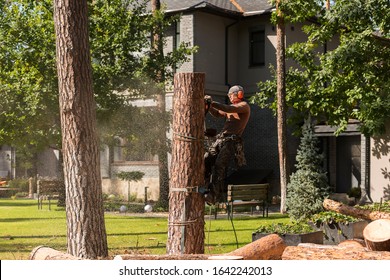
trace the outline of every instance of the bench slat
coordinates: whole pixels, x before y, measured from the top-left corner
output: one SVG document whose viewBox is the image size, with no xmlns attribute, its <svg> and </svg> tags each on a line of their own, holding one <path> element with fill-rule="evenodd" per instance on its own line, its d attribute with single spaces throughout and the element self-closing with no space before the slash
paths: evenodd
<svg viewBox="0 0 390 280">
<path fill-rule="evenodd" d="M 233 206 L 250 206 L 261 205 L 263 209 L 263 217 L 266 211 L 268 217 L 268 196 L 269 184 L 248 184 L 246 185 L 228 185 L 227 199 L 228 207 L 228 213 L 232 219 L 233 211 Z"/>
</svg>

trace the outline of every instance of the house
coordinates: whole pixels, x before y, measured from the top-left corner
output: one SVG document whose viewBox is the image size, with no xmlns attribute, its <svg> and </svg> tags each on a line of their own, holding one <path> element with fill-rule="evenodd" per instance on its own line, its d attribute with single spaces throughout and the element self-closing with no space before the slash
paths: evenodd
<svg viewBox="0 0 390 280">
<path fill-rule="evenodd" d="M 162 4 L 168 14 L 180 14 L 180 21 L 168 31 L 166 51 L 174 49 L 178 42 L 187 42 L 200 48 L 193 56 L 176 71 L 181 72 L 202 72 L 206 73 L 205 94 L 210 95 L 216 100 L 224 102 L 229 85 L 239 84 L 244 87 L 246 98 L 257 92 L 257 83 L 271 78 L 269 65 L 276 65 L 276 30 L 270 21 L 273 6 L 266 0 L 210 0 L 206 1 L 194 0 L 161 0 Z M 346 131 L 338 137 L 333 136 L 334 128 L 325 126 L 316 126 L 316 132 L 322 141 L 323 149 L 327 155 L 325 164 L 329 177 L 329 181 L 336 193 L 346 193 L 353 187 L 361 187 L 368 191 L 368 200 L 378 201 L 390 198 L 390 164 L 389 149 L 390 138 L 386 136 L 379 138 L 367 138 L 361 135 L 355 123 L 351 123 Z M 276 195 L 280 193 L 276 119 L 270 110 L 252 105 L 252 114 L 244 135 L 247 169 L 273 170 L 267 179 L 271 186 L 271 195 Z M 156 200 L 159 194 L 158 159 L 154 157 L 133 160 L 124 158 L 119 144 L 114 150 L 106 148 L 101 151 L 101 172 L 103 180 L 103 192 L 114 193 L 127 197 L 128 184 L 115 178 L 115 173 L 121 171 L 141 171 L 146 174 L 140 182 L 131 183 L 131 192 L 137 193 L 139 198 L 143 198 L 145 194 L 151 199 Z M 301 24 L 286 25 L 286 44 L 305 40 L 306 36 L 301 30 Z M 293 170 L 299 140 L 290 134 L 288 141 L 289 164 Z M 147 107 L 155 106 L 154 100 L 138 100 L 135 105 Z M 173 93 L 171 88 L 166 97 L 167 110 L 171 109 Z M 219 128 L 223 125 L 207 117 L 207 126 Z M 54 150 L 47 153 L 51 158 L 55 157 Z M 331 42 L 327 49 L 333 48 Z M 53 172 L 58 169 L 56 165 Z"/>
<path fill-rule="evenodd" d="M 168 33 L 166 51 L 172 50 L 178 44 L 175 42 L 186 42 L 199 47 L 198 52 L 192 56 L 190 60 L 177 69 L 178 72 L 202 72 L 206 73 L 205 86 L 205 94 L 210 95 L 216 100 L 225 102 L 226 94 L 230 85 L 239 84 L 244 87 L 246 96 L 256 93 L 258 81 L 272 78 L 268 66 L 275 63 L 276 32 L 274 26 L 270 24 L 270 18 L 273 7 L 266 0 L 260 1 L 198 1 L 194 0 L 180 1 L 173 1 L 162 1 L 168 14 L 181 14 L 180 21 Z M 252 115 L 244 134 L 247 163 L 247 168 L 256 169 L 270 169 L 274 171 L 268 180 L 273 186 L 273 193 L 278 194 L 278 159 L 276 122 L 271 111 L 259 109 L 256 105 L 252 105 Z M 123 162 L 115 160 L 110 164 L 107 160 L 102 166 L 102 174 L 107 174 L 104 180 L 104 190 L 117 191 L 124 188 L 124 182 L 119 182 L 113 178 L 112 174 L 118 171 L 146 170 L 145 175 L 146 181 L 131 184 L 142 193 L 144 186 L 149 185 L 150 197 L 157 198 L 156 188 L 150 185 L 158 183 L 154 176 L 158 173 L 157 162 L 153 161 L 135 162 Z M 301 40 L 305 38 L 299 28 L 289 30 L 295 37 L 294 41 Z M 290 156 L 292 163 L 295 158 L 297 139 L 291 137 L 289 143 L 294 147 Z M 172 102 L 172 89 L 167 95 L 166 103 L 169 111 Z M 215 123 L 209 118 L 206 125 L 218 128 L 222 126 L 222 123 Z M 109 154 L 105 153 L 104 158 L 109 158 Z M 143 102 L 142 106 L 151 106 Z M 119 155 L 115 154 L 114 159 Z"/>
<path fill-rule="evenodd" d="M 215 100 L 224 101 L 230 85 L 239 84 L 244 87 L 247 98 L 257 91 L 257 83 L 271 78 L 269 64 L 276 65 L 276 29 L 269 21 L 274 7 L 266 0 L 255 1 L 251 0 L 211 0 L 207 1 L 191 0 L 176 1 L 172 0 L 161 0 L 168 14 L 181 14 L 180 22 L 172 28 L 167 39 L 166 50 L 170 50 L 183 41 L 199 47 L 199 51 L 191 57 L 190 61 L 183 64 L 177 72 L 202 72 L 206 73 L 205 94 L 213 96 Z M 352 122 L 346 131 L 338 137 L 333 136 L 334 128 L 321 126 L 316 127 L 316 133 L 320 137 L 326 156 L 325 165 L 333 191 L 337 193 L 347 193 L 354 187 L 359 187 L 366 191 L 365 199 L 376 201 L 383 199 L 390 199 L 390 172 L 388 150 L 390 140 L 387 136 L 376 139 L 363 137 L 358 129 L 358 124 Z M 271 195 L 280 194 L 276 120 L 271 111 L 252 105 L 252 114 L 244 135 L 248 169 L 273 170 L 272 174 L 267 178 L 271 185 Z M 301 24 L 286 25 L 286 45 L 306 39 L 301 29 Z M 288 141 L 289 165 L 293 171 L 299 140 L 290 134 Z M 130 170 L 133 168 L 146 170 L 155 175 L 158 170 L 153 162 L 127 163 Z M 219 128 L 223 123 L 215 123 L 207 118 L 207 125 Z M 172 93 L 167 94 L 167 110 L 171 109 Z M 326 49 L 332 49 L 335 43 L 330 41 Z M 114 168 L 124 168 L 114 161 Z"/>
</svg>

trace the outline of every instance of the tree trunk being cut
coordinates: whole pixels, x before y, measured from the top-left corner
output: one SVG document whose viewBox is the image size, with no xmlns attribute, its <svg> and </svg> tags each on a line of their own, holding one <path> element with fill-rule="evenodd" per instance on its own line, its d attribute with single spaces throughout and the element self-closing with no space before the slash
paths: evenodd
<svg viewBox="0 0 390 280">
<path fill-rule="evenodd" d="M 168 229 L 167 252 L 169 255 L 184 254 L 204 254 L 204 198 L 197 188 L 204 185 L 204 163 L 203 159 L 204 153 L 204 93 L 205 73 L 176 73 L 174 80 L 173 113 L 172 122 L 173 139 L 172 144 L 171 174 L 170 183 Z"/>
<path fill-rule="evenodd" d="M 280 260 L 286 245 L 283 240 L 279 235 L 275 234 L 270 234 L 246 245 L 236 250 L 224 255 L 229 256 L 241 256 L 245 260 Z"/>
<path fill-rule="evenodd" d="M 366 243 L 367 248 L 374 251 L 390 251 L 390 219 L 379 219 L 374 221 L 367 225 L 363 231 L 363 235 Z"/>
<path fill-rule="evenodd" d="M 345 205 L 345 204 L 329 199 L 325 199 L 323 203 L 323 207 L 327 210 L 329 210 L 337 212 L 342 214 L 351 216 L 362 219 L 368 220 L 389 219 L 390 219 L 390 213 L 377 211 L 372 211 L 364 209 L 360 209 L 355 207 Z"/>
</svg>

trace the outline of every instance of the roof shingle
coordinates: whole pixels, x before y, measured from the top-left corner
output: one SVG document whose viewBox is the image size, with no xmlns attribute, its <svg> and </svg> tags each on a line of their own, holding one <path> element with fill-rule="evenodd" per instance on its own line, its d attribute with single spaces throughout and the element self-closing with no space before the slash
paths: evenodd
<svg viewBox="0 0 390 280">
<path fill-rule="evenodd" d="M 229 12 L 239 13 L 243 15 L 270 11 L 273 7 L 269 2 L 269 0 L 208 0 L 204 1 L 196 0 L 161 0 L 161 4 L 166 6 L 166 12 L 176 12 L 188 10 L 198 8 L 212 8 L 221 10 L 225 10 Z"/>
</svg>

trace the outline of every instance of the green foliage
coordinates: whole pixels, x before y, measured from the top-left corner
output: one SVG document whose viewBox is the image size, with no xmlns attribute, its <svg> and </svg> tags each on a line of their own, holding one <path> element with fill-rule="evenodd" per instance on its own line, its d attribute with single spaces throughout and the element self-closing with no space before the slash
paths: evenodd
<svg viewBox="0 0 390 280">
<path fill-rule="evenodd" d="M 313 228 L 306 223 L 302 222 L 294 222 L 292 223 L 274 223 L 266 225 L 262 225 L 256 229 L 257 230 L 253 233 L 262 233 L 269 234 L 273 233 L 282 235 L 287 234 L 298 234 L 309 233 L 314 231 Z"/>
<path fill-rule="evenodd" d="M 335 212 L 331 211 L 323 211 L 321 212 L 313 215 L 310 219 L 310 221 L 317 225 L 322 224 L 347 224 L 353 222 L 359 221 L 359 219 L 354 217 Z"/>
<path fill-rule="evenodd" d="M 123 171 L 119 172 L 116 175 L 119 179 L 127 181 L 132 181 L 136 182 L 142 180 L 142 179 L 145 174 L 144 172 L 138 171 L 131 171 L 129 172 Z"/>
<path fill-rule="evenodd" d="M 286 57 L 296 62 L 298 66 L 288 69 L 286 79 L 287 105 L 295 109 L 290 121 L 296 123 L 310 115 L 319 120 L 338 127 L 337 134 L 345 130 L 349 119 L 353 118 L 362 122 L 360 129 L 365 135 L 377 135 L 384 132 L 386 120 L 390 117 L 390 80 L 388 74 L 390 70 L 390 17 L 388 12 L 390 8 L 390 2 L 386 0 L 371 1 L 359 0 L 345 0 L 332 2 L 330 10 L 323 10 L 322 1 L 310 0 L 312 1 L 299 0 L 297 1 L 282 1 L 282 8 L 286 15 L 286 21 L 293 22 L 303 22 L 315 14 L 316 20 L 306 21 L 303 30 L 308 37 L 306 42 L 291 44 L 286 51 Z M 276 75 L 274 81 L 259 82 L 259 93 L 252 101 L 264 107 L 270 107 L 275 109 Z M 323 46 L 329 43 L 337 43 L 336 48 L 323 51 Z"/>
<path fill-rule="evenodd" d="M 26 150 L 40 149 L 44 146 L 59 143 L 59 129 L 58 106 L 55 55 L 54 23 L 52 13 L 52 1 L 42 1 L 22 0 L 15 2 L 4 1 L 0 3 L 0 11 L 1 15 L 0 22 L 0 50 L 0 92 L 2 99 L 0 106 L 0 143 L 12 144 Z"/>
<path fill-rule="evenodd" d="M 379 211 L 386 212 L 390 212 L 390 201 L 388 201 L 381 203 L 377 202 L 370 204 L 359 206 L 355 206 L 355 207 L 372 211 Z"/>
<path fill-rule="evenodd" d="M 323 155 L 319 155 L 318 140 L 313 131 L 313 126 L 308 120 L 303 127 L 301 142 L 298 149 L 296 158 L 297 162 L 296 167 L 297 168 L 296 172 L 291 175 L 290 182 L 287 187 L 287 195 L 286 204 L 289 215 L 293 220 L 300 221 L 307 220 L 310 216 L 323 210 L 322 204 L 324 199 L 329 193 L 329 188 L 326 175 L 322 167 Z"/>
<path fill-rule="evenodd" d="M 8 144 L 20 150 L 24 149 L 33 154 L 49 146 L 60 147 L 61 137 L 58 98 L 55 39 L 53 16 L 53 4 L 51 0 L 34 1 L 30 0 L 0 1 L 0 92 L 2 99 L 0 106 L 0 144 Z M 133 135 L 143 130 L 136 125 L 112 123 L 112 127 L 107 132 L 107 126 L 113 115 L 120 111 L 130 113 L 137 111 L 128 104 L 132 98 L 154 97 L 162 85 L 153 82 L 156 70 L 164 69 L 166 77 L 171 77 L 172 70 L 188 59 L 188 55 L 194 52 L 196 48 L 189 47 L 184 43 L 158 60 L 150 59 L 150 32 L 158 25 L 163 27 L 162 33 L 169 31 L 168 27 L 178 19 L 164 16 L 164 10 L 158 18 L 147 12 L 147 1 L 127 0 L 98 1 L 89 1 L 89 27 L 95 98 L 97 102 L 97 116 L 100 123 L 106 121 L 100 133 L 105 139 L 113 135 L 125 135 L 129 139 L 134 139 Z M 143 127 L 152 126 L 156 118 L 169 118 L 160 115 L 153 120 L 141 117 L 135 122 Z M 152 135 L 153 129 L 149 129 L 148 133 Z"/>
<path fill-rule="evenodd" d="M 14 188 L 21 192 L 27 192 L 28 194 L 29 188 L 29 183 L 28 179 L 20 178 L 15 178 L 15 179 L 8 181 L 8 185 L 10 188 Z"/>
</svg>

